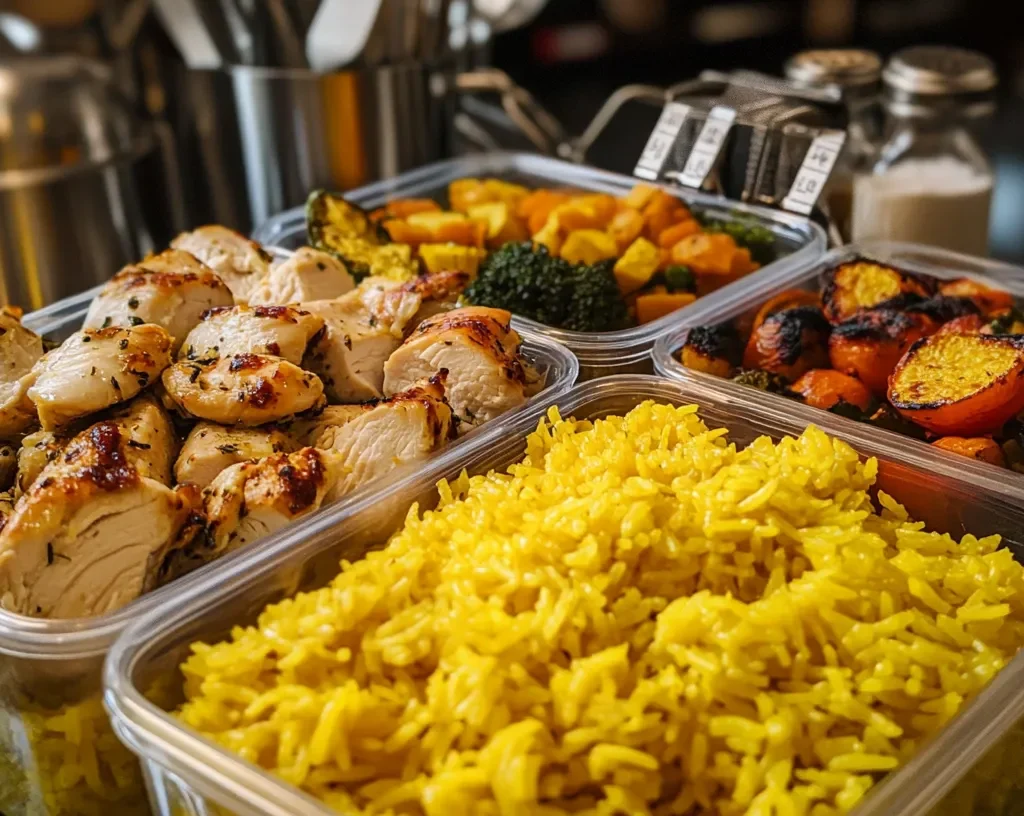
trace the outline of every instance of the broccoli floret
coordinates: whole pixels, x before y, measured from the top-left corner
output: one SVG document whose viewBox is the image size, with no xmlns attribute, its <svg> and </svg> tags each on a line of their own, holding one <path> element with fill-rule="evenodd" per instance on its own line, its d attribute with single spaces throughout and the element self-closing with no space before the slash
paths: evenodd
<svg viewBox="0 0 1024 816">
<path fill-rule="evenodd" d="M 670 292 L 687 292 L 694 293 L 696 290 L 696 279 L 694 274 L 687 266 L 681 265 L 674 265 L 667 267 L 663 273 L 666 287 Z"/>
<path fill-rule="evenodd" d="M 800 396 L 789 389 L 789 385 L 785 378 L 777 374 L 760 369 L 744 369 L 732 377 L 732 381 L 744 385 L 768 392 L 790 397 L 800 398 Z"/>
<path fill-rule="evenodd" d="M 502 308 L 553 327 L 582 331 L 606 331 L 629 326 L 628 312 L 613 273 L 614 261 L 604 261 L 596 265 L 573 264 L 550 255 L 545 247 L 515 242 L 506 244 L 492 254 L 481 266 L 476 279 L 464 292 L 463 301 L 470 304 Z"/>
<path fill-rule="evenodd" d="M 579 264 L 572 267 L 571 274 L 573 281 L 571 298 L 560 328 L 586 332 L 611 331 L 628 327 L 630 322 L 628 311 L 613 272 L 614 261 L 610 260 L 591 265 Z"/>
<path fill-rule="evenodd" d="M 743 220 L 735 220 L 725 221 L 709 218 L 703 221 L 704 231 L 725 233 L 731 236 L 739 246 L 747 248 L 751 254 L 751 258 L 759 264 L 763 265 L 773 262 L 777 256 L 775 245 L 775 237 L 771 230 L 761 225 Z"/>
<path fill-rule="evenodd" d="M 470 304 L 506 309 L 514 314 L 552 326 L 561 326 L 571 294 L 572 281 L 565 268 L 568 264 L 550 255 L 543 245 L 535 246 L 528 242 L 510 242 L 502 246 L 484 261 L 475 280 L 464 292 L 463 299 Z"/>
</svg>

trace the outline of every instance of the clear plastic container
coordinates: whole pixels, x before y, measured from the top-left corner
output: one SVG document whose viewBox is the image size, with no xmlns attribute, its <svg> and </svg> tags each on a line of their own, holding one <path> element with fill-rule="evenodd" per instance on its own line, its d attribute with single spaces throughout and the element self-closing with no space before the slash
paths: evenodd
<svg viewBox="0 0 1024 816">
<path fill-rule="evenodd" d="M 346 193 L 347 198 L 365 208 L 374 208 L 398 197 L 443 197 L 451 181 L 467 177 L 491 177 L 532 186 L 569 186 L 580 189 L 623 195 L 638 183 L 637 179 L 541 156 L 521 153 L 491 153 L 435 163 L 403 175 Z M 613 332 L 578 332 L 554 328 L 529 320 L 521 321 L 536 331 L 569 347 L 581 362 L 581 380 L 621 373 L 651 373 L 650 355 L 655 339 L 684 314 L 695 308 L 691 306 L 645 325 Z M 779 260 L 721 290 L 735 292 L 759 286 L 764 276 L 780 268 L 819 256 L 826 248 L 825 234 L 821 228 L 801 217 L 764 207 L 742 204 L 695 191 L 682 192 L 676 188 L 664 187 L 671 193 L 681 198 L 688 206 L 720 219 L 741 217 L 754 220 L 774 232 Z M 299 207 L 278 215 L 257 228 L 252 237 L 263 244 L 292 250 L 306 243 L 305 210 Z"/>
<path fill-rule="evenodd" d="M 437 479 L 503 467 L 523 456 L 525 438 L 545 412 L 540 405 L 511 419 L 485 444 L 468 445 L 455 455 L 396 482 L 372 500 L 349 504 L 344 512 L 318 518 L 277 537 L 244 565 L 235 564 L 189 587 L 176 602 L 130 627 L 111 652 L 105 671 L 105 701 L 119 736 L 141 756 L 157 813 L 205 814 L 227 810 L 240 816 L 332 813 L 323 804 L 180 725 L 167 711 L 179 701 L 181 678 L 177 668 L 193 641 L 223 639 L 233 626 L 251 623 L 263 607 L 302 590 L 325 585 L 337 572 L 340 558 L 352 559 L 379 545 L 402 524 L 408 506 L 434 507 Z M 987 752 L 999 751 L 1003 767 L 1024 778 L 1012 748 L 1021 740 L 1013 726 L 1024 711 L 1024 657 L 1022 653 L 941 733 L 861 804 L 854 816 L 905 816 L 923 814 L 951 790 L 961 806 L 992 793 L 991 781 L 976 782 L 975 766 Z M 894 446 L 862 427 L 836 423 L 822 415 L 820 427 L 880 460 L 879 484 L 937 530 L 1003 534 L 1017 555 L 1024 554 L 1024 491 L 1006 498 L 993 475 L 965 478 L 952 461 L 912 446 Z M 754 394 L 722 395 L 690 382 L 624 374 L 581 384 L 556 401 L 562 415 L 588 419 L 627 411 L 648 398 L 677 404 L 697 403 L 708 426 L 730 428 L 730 438 L 741 446 L 764 434 L 777 438 L 802 432 L 807 423 L 780 404 L 761 404 Z M 163 693 L 159 706 L 150 700 L 152 688 Z M 971 813 L 971 807 L 947 812 Z"/>
<path fill-rule="evenodd" d="M 685 367 L 677 357 L 692 327 L 724 323 L 755 308 L 786 289 L 804 289 L 820 291 L 822 275 L 839 264 L 864 256 L 941 279 L 970 277 L 1010 292 L 1020 303 L 1024 302 L 1024 268 L 996 261 L 964 255 L 930 246 L 895 242 L 866 242 L 835 249 L 815 262 L 783 271 L 757 290 L 730 297 L 716 293 L 700 302 L 680 320 L 672 330 L 658 339 L 653 354 L 656 371 L 667 377 L 693 382 L 726 395 L 757 395 L 757 399 L 774 405 L 809 423 L 822 423 L 824 415 L 841 426 L 866 429 L 890 445 L 901 445 L 936 453 L 965 472 L 993 475 L 1007 484 L 1012 493 L 1024 489 L 1024 474 L 933 448 L 927 443 L 814 408 L 775 394 L 757 391 L 752 388 Z"/>
<path fill-rule="evenodd" d="M 210 571 L 229 564 L 244 574 L 244 559 L 264 545 L 259 542 L 108 615 L 80 620 L 42 620 L 0 611 L 0 816 L 101 816 L 149 813 L 148 799 L 136 758 L 114 736 L 101 703 L 101 669 L 104 657 L 121 631 L 133 620 L 164 603 L 171 603 Z M 519 411 L 551 402 L 573 385 L 578 375 L 578 363 L 565 347 L 518 324 L 525 356 L 545 375 L 545 387 Z M 62 340 L 80 327 L 95 289 L 25 316 L 24 324 L 51 339 Z M 501 430 L 501 418 L 474 431 L 436 455 L 447 458 Z M 394 477 L 389 476 L 310 516 L 333 515 L 348 503 L 369 496 L 369 500 Z M 413 472 L 423 464 L 407 466 Z"/>
</svg>

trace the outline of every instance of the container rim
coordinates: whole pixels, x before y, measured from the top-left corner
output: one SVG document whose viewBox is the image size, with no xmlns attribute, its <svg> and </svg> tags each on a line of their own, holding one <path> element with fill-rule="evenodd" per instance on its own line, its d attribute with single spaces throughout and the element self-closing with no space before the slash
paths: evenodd
<svg viewBox="0 0 1024 816">
<path fill-rule="evenodd" d="M 299 520 L 247 547 L 230 554 L 140 598 L 119 609 L 104 615 L 85 618 L 50 620 L 26 616 L 0 609 L 0 656 L 61 661 L 101 656 L 110 648 L 116 638 L 133 620 L 179 597 L 190 587 L 200 582 L 208 573 L 229 565 L 240 565 L 257 549 L 271 543 L 283 533 L 298 533 L 299 540 L 311 523 L 320 520 L 331 525 L 346 517 L 349 504 L 372 503 L 388 486 L 391 480 L 414 474 L 435 462 L 450 460 L 466 451 L 484 447 L 502 433 L 504 426 L 525 411 L 556 400 L 574 384 L 579 374 L 579 360 L 562 345 L 513 321 L 513 326 L 520 334 L 525 351 L 540 356 L 550 364 L 553 380 L 521 406 L 474 430 L 423 462 L 408 464 Z M 32 325 L 53 325 L 59 310 L 49 306 L 49 315 L 32 314 Z M 88 303 L 83 294 L 72 298 L 80 306 Z M 79 316 L 64 312 L 65 321 Z"/>
<path fill-rule="evenodd" d="M 686 368 L 674 355 L 684 345 L 689 329 L 715 323 L 763 303 L 776 292 L 806 283 L 833 266 L 862 257 L 873 258 L 932 276 L 949 277 L 948 273 L 956 269 L 956 277 L 973 277 L 985 279 L 987 275 L 1001 275 L 998 285 L 1024 299 L 1024 267 L 911 242 L 865 241 L 837 248 L 811 262 L 793 266 L 766 282 L 762 291 L 743 293 L 736 297 L 719 297 L 719 293 L 713 293 L 700 308 L 678 320 L 672 329 L 657 339 L 652 352 L 655 371 L 662 376 L 692 383 L 721 394 L 750 396 L 752 389 L 705 373 Z M 1000 494 L 1016 498 L 1024 487 L 1024 475 L 939 449 L 896 432 L 875 427 L 767 392 L 757 392 L 760 400 L 782 408 L 810 423 L 820 423 L 824 414 L 845 431 L 869 428 L 873 434 L 897 450 L 928 452 L 938 456 L 973 478 L 995 479 Z"/>
<path fill-rule="evenodd" d="M 652 184 L 648 181 L 613 172 L 526 152 L 498 151 L 431 163 L 404 174 L 348 191 L 345 196 L 361 206 L 371 208 L 382 204 L 395 194 L 410 195 L 450 177 L 517 172 L 527 175 L 558 177 L 561 184 L 574 184 L 604 191 L 624 191 L 639 183 Z M 661 183 L 654 185 L 697 209 L 715 211 L 738 218 L 753 218 L 776 233 L 784 232 L 803 241 L 803 245 L 792 253 L 767 264 L 755 272 L 718 290 L 738 296 L 755 278 L 762 284 L 767 273 L 773 275 L 795 264 L 801 264 L 819 256 L 827 246 L 826 234 L 820 226 L 805 217 L 760 205 L 745 203 L 701 191 L 684 189 Z M 581 332 L 555 328 L 526 318 L 520 318 L 523 324 L 570 347 L 583 361 L 611 359 L 627 363 L 646 357 L 655 338 L 672 325 L 678 314 L 687 312 L 710 296 L 704 296 L 691 305 L 642 326 L 607 332 Z M 271 217 L 252 232 L 252 239 L 260 243 L 277 244 L 305 230 L 305 207 L 300 206 Z"/>
<path fill-rule="evenodd" d="M 322 803 L 195 732 L 146 699 L 132 683 L 133 672 L 149 650 L 158 648 L 170 633 L 229 596 L 244 590 L 245 582 L 266 575 L 303 551 L 310 555 L 322 545 L 312 536 L 292 547 L 285 536 L 277 536 L 272 547 L 264 548 L 245 573 L 222 580 L 210 575 L 188 587 L 176 606 L 154 611 L 132 623 L 109 652 L 104 667 L 104 703 L 116 732 L 143 760 L 156 761 L 205 795 L 230 797 L 240 816 L 254 813 L 252 797 L 259 797 L 259 813 L 286 816 L 296 813 L 333 813 Z M 1023 648 L 970 703 L 918 750 L 908 763 L 876 785 L 854 812 L 856 816 L 884 816 L 934 804 L 969 770 L 976 755 L 1009 729 L 1024 712 L 1024 652 Z M 584 382 L 563 393 L 555 403 L 566 417 L 582 405 L 605 396 L 624 394 L 652 399 L 677 397 L 699 401 L 705 393 L 695 383 L 646 375 L 618 375 Z M 875 435 L 842 426 L 837 430 L 827 416 L 817 425 L 827 432 L 837 434 L 864 455 L 878 455 L 920 468 L 926 467 L 955 482 L 977 484 L 952 463 L 915 449 L 895 455 Z M 756 417 L 787 426 L 794 426 L 793 414 L 784 406 L 714 393 L 714 398 Z M 407 474 L 387 487 L 386 496 L 397 494 L 423 478 L 440 479 L 451 464 L 434 461 L 426 474 Z M 529 432 L 546 412 L 541 407 L 521 412 L 505 431 L 509 435 Z M 372 500 L 367 498 L 347 508 L 347 519 L 372 506 Z M 981 486 L 991 491 L 997 480 L 983 477 Z M 310 533 L 327 533 L 326 527 L 307 525 Z M 1014 504 L 1024 508 L 1024 495 L 1018 495 Z M 942 775 L 928 772 L 937 766 L 946 770 Z M 925 779 L 923 785 L 907 784 L 913 779 Z M 297 538 L 298 530 L 288 531 Z"/>
</svg>

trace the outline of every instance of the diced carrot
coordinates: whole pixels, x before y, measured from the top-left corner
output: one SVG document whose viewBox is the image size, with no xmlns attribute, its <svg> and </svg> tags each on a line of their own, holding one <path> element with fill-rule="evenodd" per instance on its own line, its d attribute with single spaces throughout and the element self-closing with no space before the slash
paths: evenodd
<svg viewBox="0 0 1024 816">
<path fill-rule="evenodd" d="M 642 233 L 644 226 L 644 220 L 640 213 L 632 209 L 627 208 L 615 213 L 608 226 L 608 230 L 617 243 L 620 252 L 624 252 Z"/>
<path fill-rule="evenodd" d="M 542 209 L 538 209 L 528 216 L 527 224 L 530 235 L 536 235 L 544 229 L 548 222 L 550 211 Z M 557 222 L 554 222 L 554 225 L 557 229 Z"/>
<path fill-rule="evenodd" d="M 389 216 L 397 218 L 406 218 L 410 215 L 421 212 L 437 211 L 441 211 L 440 205 L 436 202 L 430 199 L 411 199 L 399 199 L 389 202 L 384 209 Z"/>
<path fill-rule="evenodd" d="M 401 219 L 392 219 L 384 222 L 383 226 L 392 240 L 397 243 L 404 243 L 415 247 L 423 243 L 436 242 L 430 230 L 424 227 L 411 224 Z"/>
<path fill-rule="evenodd" d="M 1015 304 L 1011 293 L 990 287 L 970 278 L 961 278 L 940 284 L 939 290 L 942 295 L 971 298 L 986 315 L 999 310 L 1009 308 Z"/>
<path fill-rule="evenodd" d="M 989 322 L 985 317 L 977 314 L 972 314 L 959 317 L 942 324 L 937 333 L 940 334 L 968 334 L 983 333 Z"/>
<path fill-rule="evenodd" d="M 733 282 L 740 277 L 733 272 L 733 258 L 737 250 L 735 242 L 730 236 L 723 234 L 698 233 L 690 236 L 675 244 L 671 252 L 672 263 L 687 266 L 694 272 L 697 280 L 697 295 L 703 296 Z"/>
<path fill-rule="evenodd" d="M 934 447 L 969 458 L 995 465 L 1006 468 L 1006 458 L 1000 445 L 989 437 L 980 437 L 968 438 L 948 436 L 936 440 L 930 444 Z"/>
<path fill-rule="evenodd" d="M 889 381 L 888 399 L 906 418 L 939 435 L 973 437 L 995 432 L 1024 408 L 1024 337 L 974 334 L 944 334 L 927 338 L 914 344 L 896 367 Z"/>
<path fill-rule="evenodd" d="M 770 314 L 750 337 L 743 355 L 743 368 L 761 369 L 781 375 L 791 381 L 797 379 L 808 370 L 828 367 L 828 340 L 829 326 L 820 309 L 808 305 Z"/>
<path fill-rule="evenodd" d="M 729 377 L 741 361 L 743 350 L 742 340 L 733 327 L 729 323 L 713 326 L 701 326 L 690 329 L 680 355 L 681 362 L 688 368 L 724 378 Z"/>
<path fill-rule="evenodd" d="M 463 246 L 472 246 L 483 247 L 486 241 L 487 229 L 487 223 L 483 221 L 465 220 L 466 221 L 441 224 L 433 231 L 433 241 L 437 243 L 452 243 Z"/>
<path fill-rule="evenodd" d="M 548 216 L 555 207 L 569 200 L 570 196 L 566 193 L 547 189 L 537 189 L 518 202 L 516 213 L 521 217 L 532 223 L 532 217 L 537 213 L 544 213 L 539 218 L 541 225 L 534 232 L 539 231 Z"/>
<path fill-rule="evenodd" d="M 652 241 L 656 241 L 662 232 L 674 225 L 690 218 L 688 211 L 672 202 L 663 207 L 654 206 L 646 209 L 644 215 L 646 223 L 646 232 Z"/>
<path fill-rule="evenodd" d="M 568 233 L 578 230 L 600 229 L 604 226 L 593 209 L 586 204 L 580 199 L 575 199 L 558 206 L 552 211 L 549 217 L 555 218 L 562 232 Z"/>
<path fill-rule="evenodd" d="M 828 410 L 843 402 L 857 407 L 862 411 L 868 411 L 872 402 L 872 394 L 865 385 L 855 378 L 831 369 L 815 369 L 805 372 L 792 386 L 792 390 L 801 394 L 808 405 Z"/>
<path fill-rule="evenodd" d="M 698 222 L 691 218 L 675 224 L 663 230 L 657 237 L 658 246 L 665 248 L 670 248 L 683 239 L 700 232 L 702 228 Z"/>
<path fill-rule="evenodd" d="M 858 379 L 877 395 L 885 395 L 889 377 L 904 354 L 915 341 L 934 332 L 936 325 L 924 315 L 907 313 L 892 309 L 883 308 L 860 313 L 834 327 L 829 340 L 829 355 L 833 368 Z"/>
<path fill-rule="evenodd" d="M 801 306 L 820 306 L 820 297 L 813 291 L 797 289 L 790 289 L 782 292 L 766 301 L 758 310 L 753 321 L 752 330 L 760 326 L 768 315 L 790 308 Z"/>
<path fill-rule="evenodd" d="M 689 293 L 646 293 L 637 296 L 635 304 L 637 321 L 641 324 L 649 323 L 693 303 L 696 299 L 696 295 Z"/>
</svg>

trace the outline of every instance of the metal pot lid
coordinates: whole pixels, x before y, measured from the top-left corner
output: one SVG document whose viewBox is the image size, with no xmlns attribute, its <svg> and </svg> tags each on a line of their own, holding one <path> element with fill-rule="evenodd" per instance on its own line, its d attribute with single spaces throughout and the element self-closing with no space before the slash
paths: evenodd
<svg viewBox="0 0 1024 816">
<path fill-rule="evenodd" d="M 807 86 L 819 86 L 827 84 L 834 84 L 845 88 L 876 83 L 880 79 L 882 72 L 882 61 L 878 54 L 867 50 L 855 49 L 817 49 L 800 52 L 788 60 L 785 67 L 785 76 L 792 82 Z"/>
<path fill-rule="evenodd" d="M 949 46 L 917 46 L 900 50 L 890 58 L 883 73 L 883 81 L 888 88 L 902 93 L 929 96 L 987 93 L 997 85 L 997 73 L 993 62 L 983 54 L 973 51 Z"/>
</svg>

